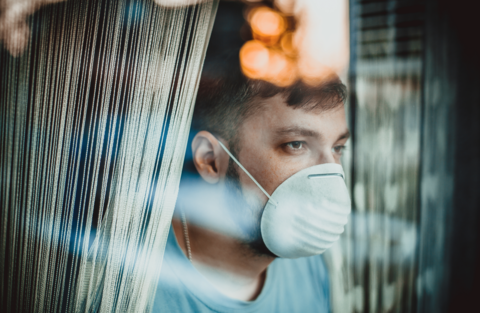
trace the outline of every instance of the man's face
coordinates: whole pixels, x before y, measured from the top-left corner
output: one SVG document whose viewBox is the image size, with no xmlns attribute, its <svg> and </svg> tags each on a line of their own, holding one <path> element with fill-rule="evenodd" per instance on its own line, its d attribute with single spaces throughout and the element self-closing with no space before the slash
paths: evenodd
<svg viewBox="0 0 480 313">
<path fill-rule="evenodd" d="M 236 150 L 239 161 L 268 193 L 272 194 L 278 186 L 288 178 L 299 171 L 319 164 L 330 163 L 341 163 L 341 156 L 349 136 L 344 107 L 340 105 L 334 109 L 323 111 L 319 108 L 310 110 L 306 109 L 289 107 L 280 95 L 278 95 L 261 101 L 259 110 L 246 119 L 238 129 Z M 260 220 L 262 211 L 268 199 L 259 189 L 243 170 L 234 165 L 236 174 L 235 180 L 245 199 L 241 206 L 245 205 L 249 208 L 238 208 L 237 214 L 248 214 L 250 218 L 249 242 L 256 242 L 260 241 Z"/>
</svg>

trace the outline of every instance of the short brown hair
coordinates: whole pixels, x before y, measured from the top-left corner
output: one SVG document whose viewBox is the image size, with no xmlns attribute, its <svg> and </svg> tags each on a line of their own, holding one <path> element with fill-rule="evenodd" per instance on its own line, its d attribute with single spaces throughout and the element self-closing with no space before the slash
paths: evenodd
<svg viewBox="0 0 480 313">
<path fill-rule="evenodd" d="M 194 131 L 206 130 L 229 141 L 235 138 L 237 130 L 246 117 L 255 112 L 255 108 L 258 107 L 258 102 L 253 99 L 269 98 L 279 94 L 283 96 L 287 105 L 295 108 L 310 109 L 319 108 L 323 110 L 329 110 L 343 104 L 346 99 L 347 93 L 346 87 L 337 77 L 333 77 L 315 86 L 311 86 L 299 80 L 288 87 L 279 87 L 265 81 L 248 79 L 239 72 L 217 77 L 203 75 L 200 85 L 195 107 L 192 126 Z"/>
</svg>

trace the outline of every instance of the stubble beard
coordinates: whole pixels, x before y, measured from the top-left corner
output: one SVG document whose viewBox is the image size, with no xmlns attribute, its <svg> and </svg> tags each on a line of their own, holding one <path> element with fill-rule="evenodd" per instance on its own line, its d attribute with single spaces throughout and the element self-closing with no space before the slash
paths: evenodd
<svg viewBox="0 0 480 313">
<path fill-rule="evenodd" d="M 246 196 L 240 182 L 240 179 L 237 167 L 233 160 L 230 158 L 226 174 L 226 182 L 225 180 L 226 192 L 230 194 L 226 199 L 234 199 L 234 201 L 230 201 L 229 208 L 234 224 L 236 224 L 240 231 L 240 239 L 243 245 L 256 256 L 261 257 L 277 257 L 266 246 L 261 234 L 261 218 L 263 213 L 264 207 L 254 196 Z"/>
</svg>

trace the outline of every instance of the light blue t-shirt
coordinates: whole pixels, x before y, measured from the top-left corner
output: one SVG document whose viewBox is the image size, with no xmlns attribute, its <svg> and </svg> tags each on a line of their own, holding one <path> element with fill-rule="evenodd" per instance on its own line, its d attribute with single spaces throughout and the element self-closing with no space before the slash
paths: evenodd
<svg viewBox="0 0 480 313">
<path fill-rule="evenodd" d="M 321 256 L 295 259 L 283 259 L 279 258 L 273 261 L 267 270 L 266 281 L 260 294 L 255 301 L 242 301 L 230 298 L 221 293 L 200 274 L 187 258 L 179 246 L 172 228 L 170 228 L 159 282 L 152 312 L 264 312 L 287 313 L 300 312 L 304 313 L 313 312 L 319 313 L 330 312 L 329 285 L 327 269 Z"/>
</svg>

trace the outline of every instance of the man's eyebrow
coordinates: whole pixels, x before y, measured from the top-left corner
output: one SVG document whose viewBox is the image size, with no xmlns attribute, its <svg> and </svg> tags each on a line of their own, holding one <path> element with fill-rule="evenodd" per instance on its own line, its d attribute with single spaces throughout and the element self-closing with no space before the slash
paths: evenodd
<svg viewBox="0 0 480 313">
<path fill-rule="evenodd" d="M 297 126 L 292 126 L 294 127 L 287 127 L 281 128 L 276 130 L 276 134 L 282 136 L 280 135 L 299 136 L 312 137 L 317 138 L 321 138 L 322 136 L 320 133 L 313 130 Z M 340 135 L 336 141 L 345 139 L 349 139 L 351 135 L 350 131 L 347 129 L 344 133 Z"/>
<path fill-rule="evenodd" d="M 286 127 L 277 129 L 276 132 L 277 135 L 285 135 L 298 136 L 313 137 L 317 138 L 321 137 L 321 134 L 317 132 L 306 128 L 295 126 L 292 127 Z"/>
<path fill-rule="evenodd" d="M 338 139 L 337 138 L 337 142 L 339 140 L 345 139 L 349 139 L 351 135 L 350 131 L 348 129 L 341 135 L 340 135 Z"/>
</svg>

